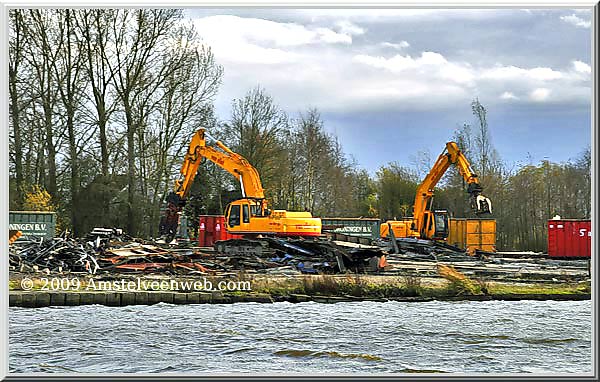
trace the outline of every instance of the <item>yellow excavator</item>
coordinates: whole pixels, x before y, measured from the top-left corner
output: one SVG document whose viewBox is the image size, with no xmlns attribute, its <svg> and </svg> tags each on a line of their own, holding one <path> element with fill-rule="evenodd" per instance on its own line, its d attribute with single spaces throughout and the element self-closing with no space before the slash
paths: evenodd
<svg viewBox="0 0 600 382">
<path fill-rule="evenodd" d="M 400 220 L 388 221 L 380 225 L 380 236 L 384 238 L 390 236 L 397 238 L 411 238 L 435 240 L 445 240 L 448 235 L 448 212 L 444 210 L 431 211 L 431 206 L 436 185 L 451 165 L 455 165 L 461 175 L 468 185 L 467 190 L 470 196 L 471 209 L 479 216 L 489 215 L 492 211 L 491 201 L 482 194 L 483 189 L 480 184 L 477 176 L 472 169 L 466 157 L 455 142 L 448 142 L 432 168 L 423 181 L 417 188 L 413 209 L 413 217 Z"/>
<path fill-rule="evenodd" d="M 230 246 L 225 248 L 224 243 L 218 243 L 222 250 L 229 250 L 252 251 L 252 247 L 260 247 L 265 245 L 250 240 L 262 237 L 289 237 L 304 238 L 317 237 L 321 235 L 321 219 L 312 217 L 311 212 L 292 212 L 284 210 L 273 210 L 269 208 L 258 172 L 245 158 L 231 150 L 220 141 L 213 138 L 206 132 L 204 128 L 200 128 L 193 136 L 181 167 L 180 176 L 175 182 L 174 189 L 167 197 L 167 208 L 161 219 L 159 230 L 159 234 L 168 241 L 172 240 L 176 234 L 179 222 L 179 217 L 183 208 L 202 159 L 206 158 L 234 176 L 240 182 L 242 198 L 232 202 L 226 207 L 225 218 L 226 229 L 229 233 L 243 235 L 246 240 L 229 240 Z"/>
</svg>

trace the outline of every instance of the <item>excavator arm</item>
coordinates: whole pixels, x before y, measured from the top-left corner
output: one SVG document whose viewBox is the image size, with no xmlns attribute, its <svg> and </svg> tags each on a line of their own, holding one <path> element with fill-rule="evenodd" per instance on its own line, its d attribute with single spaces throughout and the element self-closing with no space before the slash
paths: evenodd
<svg viewBox="0 0 600 382">
<path fill-rule="evenodd" d="M 258 172 L 246 159 L 231 150 L 221 142 L 213 139 L 205 132 L 205 129 L 199 129 L 192 138 L 189 148 L 182 165 L 180 173 L 180 177 L 175 183 L 174 191 L 181 199 L 185 199 L 198 170 L 202 158 L 206 158 L 234 176 L 240 182 L 243 197 L 262 199 L 264 198 L 264 193 Z M 213 140 L 216 147 L 207 145 L 207 137 Z"/>
<path fill-rule="evenodd" d="M 427 231 L 426 226 L 428 217 L 426 212 L 430 210 L 435 187 L 450 166 L 455 165 L 461 175 L 468 185 L 467 192 L 469 193 L 471 201 L 471 207 L 474 211 L 478 215 L 491 213 L 491 201 L 480 193 L 484 190 L 479 183 L 478 176 L 473 172 L 469 163 L 465 156 L 455 142 L 447 142 L 445 149 L 439 157 L 432 168 L 418 188 L 415 198 L 413 216 L 413 223 L 411 229 L 420 233 Z M 429 219 L 434 218 L 430 215 Z"/>
<path fill-rule="evenodd" d="M 174 189 L 167 197 L 167 209 L 161 220 L 159 231 L 160 236 L 173 236 L 176 232 L 179 219 L 179 213 L 185 205 L 188 194 L 203 157 L 211 161 L 231 174 L 240 182 L 243 197 L 264 201 L 264 191 L 257 170 L 244 158 L 231 150 L 221 142 L 212 138 L 201 128 L 193 136 L 181 167 L 180 176 L 175 182 Z M 211 141 L 212 146 L 207 144 L 207 138 Z"/>
</svg>

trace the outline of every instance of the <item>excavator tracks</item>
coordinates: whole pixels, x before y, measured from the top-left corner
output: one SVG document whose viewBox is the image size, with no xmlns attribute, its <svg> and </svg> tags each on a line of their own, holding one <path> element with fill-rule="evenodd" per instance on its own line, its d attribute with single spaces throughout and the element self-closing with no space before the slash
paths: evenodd
<svg viewBox="0 0 600 382">
<path fill-rule="evenodd" d="M 287 259 L 296 264 L 302 263 L 304 272 L 311 273 L 305 266 L 311 264 L 321 269 L 312 268 L 314 272 L 345 272 L 346 270 L 359 271 L 368 265 L 369 259 L 382 256 L 382 252 L 378 250 L 361 248 L 344 248 L 328 240 L 316 239 L 300 239 L 269 237 L 252 239 L 233 239 L 218 241 L 214 244 L 215 251 L 220 255 L 232 258 L 258 258 L 271 261 L 276 261 L 283 259 Z"/>
<path fill-rule="evenodd" d="M 276 255 L 276 250 L 269 247 L 269 243 L 261 239 L 230 239 L 215 242 L 214 247 L 218 254 L 235 257 L 242 256 L 242 257 L 246 256 L 267 257 Z"/>
</svg>

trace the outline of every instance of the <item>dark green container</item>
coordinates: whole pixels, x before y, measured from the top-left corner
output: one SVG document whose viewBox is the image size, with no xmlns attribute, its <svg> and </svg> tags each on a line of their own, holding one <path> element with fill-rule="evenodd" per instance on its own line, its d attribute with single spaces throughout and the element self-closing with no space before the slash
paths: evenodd
<svg viewBox="0 0 600 382">
<path fill-rule="evenodd" d="M 362 237 L 369 238 L 373 240 L 378 239 L 380 235 L 380 219 L 372 218 L 321 218 L 323 232 L 327 232 L 338 233 L 351 236 Z"/>
<path fill-rule="evenodd" d="M 23 234 L 19 240 L 27 240 L 45 238 L 50 239 L 55 237 L 56 223 L 56 212 L 26 211 L 9 211 L 9 230 L 20 230 Z"/>
</svg>

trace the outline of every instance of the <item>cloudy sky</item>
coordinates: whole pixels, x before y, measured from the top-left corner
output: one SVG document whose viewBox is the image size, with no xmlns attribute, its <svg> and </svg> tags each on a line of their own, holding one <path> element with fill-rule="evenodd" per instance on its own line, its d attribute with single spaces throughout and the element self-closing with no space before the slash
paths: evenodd
<svg viewBox="0 0 600 382">
<path fill-rule="evenodd" d="M 313 106 L 320 111 L 328 131 L 338 137 L 346 153 L 354 157 L 361 167 L 372 171 L 393 160 L 409 166 L 417 151 L 429 151 L 434 160 L 459 125 L 475 122 L 469 105 L 476 96 L 487 109 L 492 141 L 502 158 L 510 163 L 527 163 L 530 156 L 535 164 L 546 157 L 558 163 L 576 157 L 591 141 L 591 11 L 578 9 L 532 10 L 501 10 L 319 9 L 193 9 L 186 12 L 225 70 L 223 85 L 215 103 L 220 119 L 229 119 L 231 102 L 259 84 L 284 110 L 293 116 Z"/>
</svg>

